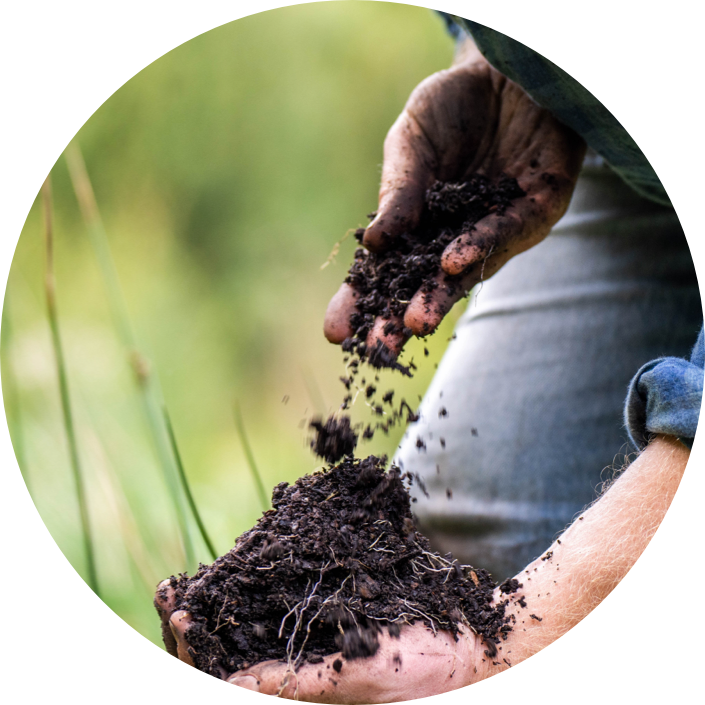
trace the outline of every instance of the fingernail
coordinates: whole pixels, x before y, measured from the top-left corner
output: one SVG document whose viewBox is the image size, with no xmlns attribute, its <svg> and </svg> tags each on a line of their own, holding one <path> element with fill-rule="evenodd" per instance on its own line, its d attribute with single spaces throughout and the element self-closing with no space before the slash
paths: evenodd
<svg viewBox="0 0 705 705">
<path fill-rule="evenodd" d="M 259 681 L 255 676 L 249 675 L 241 675 L 239 676 L 232 676 L 226 681 L 232 684 L 253 691 L 259 692 Z"/>
</svg>

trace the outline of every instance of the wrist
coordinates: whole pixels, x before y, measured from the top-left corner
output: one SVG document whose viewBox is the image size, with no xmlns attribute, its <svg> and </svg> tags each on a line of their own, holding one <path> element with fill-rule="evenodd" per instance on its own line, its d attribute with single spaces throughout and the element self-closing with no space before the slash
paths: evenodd
<svg viewBox="0 0 705 705">
<path fill-rule="evenodd" d="M 478 48 L 471 36 L 466 34 L 463 39 L 458 42 L 453 61 L 451 67 L 466 65 L 477 63 L 486 63 L 486 60 Z"/>
</svg>

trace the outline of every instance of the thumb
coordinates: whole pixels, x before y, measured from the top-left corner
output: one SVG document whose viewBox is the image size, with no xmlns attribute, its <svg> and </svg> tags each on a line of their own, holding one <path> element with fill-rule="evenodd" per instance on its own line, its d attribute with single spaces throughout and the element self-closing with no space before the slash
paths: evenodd
<svg viewBox="0 0 705 705">
<path fill-rule="evenodd" d="M 171 616 L 169 622 L 170 627 L 177 646 L 177 655 L 180 660 L 194 667 L 193 654 L 186 640 L 186 633 L 192 622 L 191 616 L 187 611 L 180 610 L 174 612 Z"/>
<path fill-rule="evenodd" d="M 414 229 L 417 225 L 424 207 L 425 193 L 435 179 L 436 163 L 434 150 L 416 121 L 405 109 L 390 130 L 384 142 L 384 157 L 377 215 L 367 228 L 363 238 L 363 246 L 374 252 L 388 250 L 400 235 Z"/>
</svg>

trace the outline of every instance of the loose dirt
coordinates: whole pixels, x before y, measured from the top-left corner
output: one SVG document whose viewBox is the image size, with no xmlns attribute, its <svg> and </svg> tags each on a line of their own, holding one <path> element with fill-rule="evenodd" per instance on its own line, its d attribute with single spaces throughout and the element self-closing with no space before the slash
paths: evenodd
<svg viewBox="0 0 705 705">
<path fill-rule="evenodd" d="M 415 291 L 432 292 L 444 248 L 488 213 L 507 210 L 512 200 L 524 195 L 515 180 L 503 176 L 496 184 L 477 174 L 462 184 L 435 183 L 426 195 L 426 209 L 417 230 L 403 235 L 388 252 L 377 254 L 358 248 L 346 281 L 360 293 L 350 321 L 355 334 L 343 343 L 347 373 L 341 379 L 346 391 L 340 411 L 348 409 L 361 394 L 375 416 L 373 422 L 353 426 L 348 416 L 339 412 L 326 419 L 316 418 L 310 422 L 312 450 L 330 465 L 289 485 L 279 483 L 272 494 L 272 510 L 265 512 L 254 528 L 241 535 L 232 550 L 209 566 L 200 566 L 195 576 L 171 577 L 177 608 L 191 612 L 193 622 L 186 635 L 196 667 L 219 678 L 264 660 L 280 659 L 295 669 L 306 663 L 319 663 L 325 655 L 340 651 L 343 657 L 332 665 L 339 672 L 344 661 L 372 656 L 377 651 L 382 630 L 397 638 L 407 624 L 421 623 L 431 631 L 445 630 L 455 636 L 468 629 L 483 638 L 490 659 L 497 654 L 496 646 L 511 629 L 504 602 L 491 602 L 496 585 L 486 571 L 457 563 L 450 553 L 442 556 L 432 551 L 427 539 L 415 529 L 408 488 L 415 480 L 425 492 L 421 479 L 393 466 L 385 473 L 386 457 L 353 458 L 359 437 L 370 439 L 378 429 L 386 433 L 395 425 L 419 420 L 407 401 L 395 399 L 394 390 L 383 391 L 359 376 L 364 361 L 374 368 L 389 367 L 411 376 L 414 364 L 401 365 L 382 344 L 368 350 L 365 340 L 377 316 L 400 319 Z M 520 585 L 514 579 L 500 586 L 503 595 L 514 593 Z M 460 277 L 445 277 L 445 287 L 461 286 Z M 355 235 L 360 243 L 365 230 L 359 229 Z M 418 438 L 419 451 L 425 450 L 425 442 Z"/>
<path fill-rule="evenodd" d="M 412 332 L 394 321 L 401 320 L 412 297 L 419 291 L 429 294 L 438 286 L 437 278 L 443 252 L 460 234 L 471 232 L 475 224 L 490 213 L 505 213 L 515 199 L 526 196 L 515 179 L 503 175 L 495 182 L 482 175 L 476 174 L 463 183 L 435 182 L 425 195 L 425 208 L 418 226 L 413 232 L 401 234 L 388 250 L 375 254 L 361 247 L 357 248 L 346 280 L 358 293 L 354 311 L 350 316 L 350 324 L 354 333 L 342 343 L 347 373 L 340 378 L 346 390 L 341 409 L 348 409 L 359 395 L 363 394 L 377 419 L 363 429 L 360 425 L 352 431 L 370 440 L 378 429 L 386 433 L 399 423 L 416 421 L 417 417 L 404 399 L 392 413 L 385 405 L 392 406 L 393 390 L 386 392 L 381 402 L 376 399 L 377 388 L 357 379 L 365 361 L 373 368 L 392 368 L 410 377 L 416 368 L 413 361 L 406 365 L 400 363 L 381 342 L 370 348 L 367 343 L 367 337 L 377 317 L 388 319 L 385 334 L 401 332 L 407 338 Z M 332 417 L 325 423 L 318 419 L 310 425 L 316 435 L 311 444 L 317 454 L 331 463 L 343 458 L 345 442 L 337 444 L 332 440 L 329 425 L 336 420 Z M 462 285 L 462 275 L 446 276 L 442 282 L 452 294 Z M 361 228 L 354 233 L 361 244 L 365 230 Z"/>
<path fill-rule="evenodd" d="M 463 183 L 445 183 L 436 181 L 426 193 L 425 208 L 417 228 L 412 233 L 402 233 L 385 252 L 373 253 L 361 247 L 356 250 L 353 263 L 345 280 L 358 292 L 354 313 L 349 317 L 353 336 L 343 343 L 343 349 L 356 353 L 374 367 L 390 367 L 409 373 L 380 343 L 369 351 L 365 342 L 377 316 L 390 320 L 385 333 L 402 332 L 408 337 L 412 331 L 403 330 L 392 319 L 402 319 L 410 300 L 418 292 L 431 293 L 438 285 L 436 276 L 440 270 L 441 257 L 445 248 L 461 234 L 471 232 L 475 224 L 490 213 L 504 213 L 514 200 L 525 195 L 515 179 L 502 175 L 496 183 L 482 175 L 476 174 Z M 462 284 L 462 275 L 444 277 L 443 283 L 452 295 Z M 354 234 L 361 244 L 365 230 L 361 228 Z"/>
<path fill-rule="evenodd" d="M 458 564 L 450 554 L 442 556 L 432 551 L 426 538 L 415 530 L 404 475 L 394 466 L 385 473 L 386 458 L 369 457 L 361 461 L 348 456 L 342 463 L 298 480 L 290 486 L 283 482 L 273 490 L 272 509 L 264 514 L 254 528 L 240 536 L 232 550 L 209 566 L 201 566 L 195 576 L 172 577 L 177 609 L 189 610 L 194 621 L 186 634 L 197 668 L 218 677 L 270 658 L 287 662 L 294 670 L 306 662 L 316 663 L 327 655 L 341 650 L 343 661 L 375 655 L 382 629 L 397 637 L 407 624 L 422 623 L 431 631 L 446 630 L 457 637 L 459 630 L 471 630 L 484 638 L 490 655 L 510 629 L 503 603 L 491 603 L 495 584 L 486 571 Z M 506 585 L 506 592 L 513 592 L 517 586 Z"/>
</svg>

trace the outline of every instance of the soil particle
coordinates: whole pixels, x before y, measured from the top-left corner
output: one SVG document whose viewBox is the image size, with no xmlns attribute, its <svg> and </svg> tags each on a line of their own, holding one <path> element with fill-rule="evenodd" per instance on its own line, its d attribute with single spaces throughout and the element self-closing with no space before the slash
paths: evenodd
<svg viewBox="0 0 705 705">
<path fill-rule="evenodd" d="M 515 578 L 507 578 L 500 586 L 500 592 L 503 594 L 512 594 L 522 587 L 522 584 Z"/>
<path fill-rule="evenodd" d="M 379 647 L 379 635 L 384 628 L 397 638 L 406 624 L 420 623 L 433 632 L 447 629 L 455 638 L 463 624 L 482 637 L 490 652 L 512 628 L 505 614 L 506 602 L 492 603 L 494 584 L 487 571 L 460 565 L 431 551 L 427 539 L 414 529 L 406 478 L 396 466 L 384 472 L 386 459 L 372 456 L 362 460 L 348 457 L 338 465 L 302 478 L 292 485 L 282 483 L 273 490 L 272 509 L 264 513 L 254 528 L 242 534 L 232 550 L 209 566 L 201 565 L 195 576 L 171 577 L 177 608 L 190 611 L 193 622 L 186 635 L 198 668 L 217 677 L 237 671 L 244 665 L 277 658 L 297 668 L 305 662 L 320 663 L 322 656 L 341 651 L 343 661 L 374 655 Z"/>
</svg>

